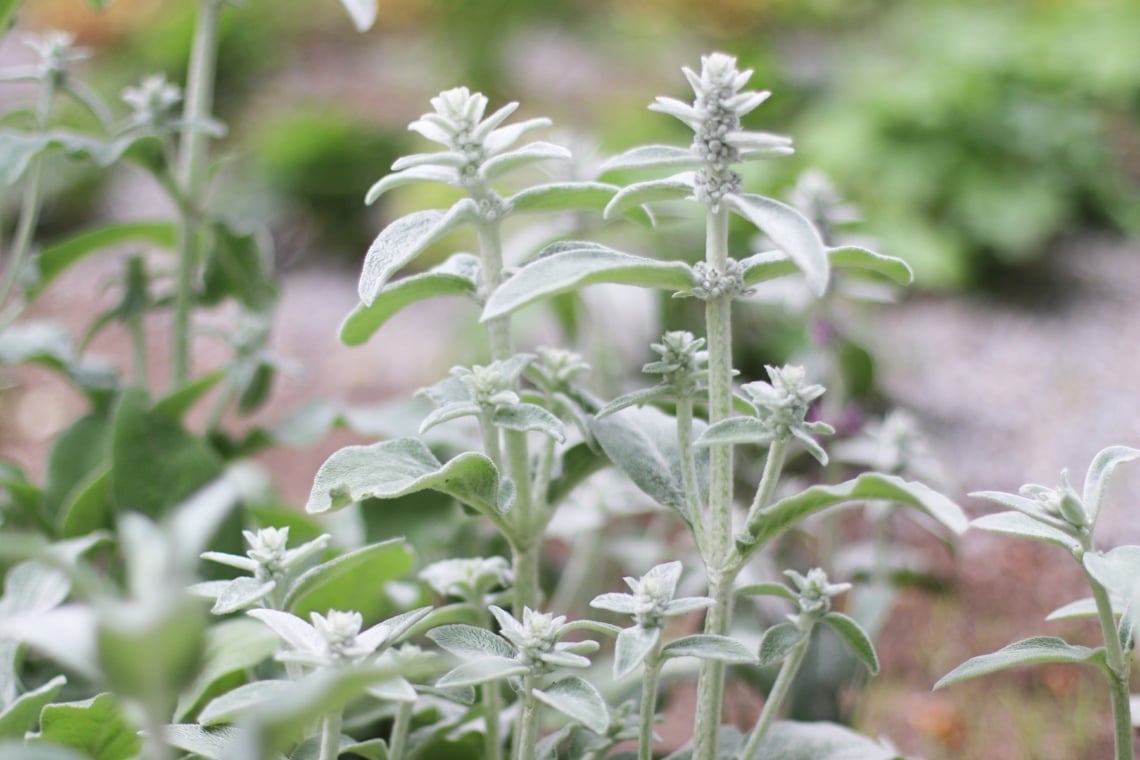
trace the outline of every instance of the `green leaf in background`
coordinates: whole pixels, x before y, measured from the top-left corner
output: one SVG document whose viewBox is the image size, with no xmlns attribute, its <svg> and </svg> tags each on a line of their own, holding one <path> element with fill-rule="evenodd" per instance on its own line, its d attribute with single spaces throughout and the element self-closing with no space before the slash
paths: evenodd
<svg viewBox="0 0 1140 760">
<path fill-rule="evenodd" d="M 252 232 L 240 232 L 221 222 L 211 225 L 210 230 L 212 243 L 206 261 L 203 277 L 202 303 L 212 305 L 217 304 L 231 297 L 252 312 L 263 312 L 269 309 L 277 298 L 278 290 L 272 271 L 272 265 L 260 236 Z"/>
<path fill-rule="evenodd" d="M 877 675 L 879 670 L 879 662 L 872 642 L 869 636 L 855 620 L 839 612 L 829 612 L 823 617 L 822 622 L 827 625 L 843 640 L 850 650 L 859 660 L 865 664 L 872 675 Z"/>
<path fill-rule="evenodd" d="M 442 465 L 422 442 L 408 437 L 366 446 L 349 446 L 333 454 L 318 470 L 306 508 L 308 513 L 320 513 L 341 508 L 368 498 L 389 499 L 429 489 L 445 493 L 482 512 L 492 512 L 496 510 L 499 477 L 495 466 L 486 456 L 472 452 L 463 453 Z"/>
<path fill-rule="evenodd" d="M 38 688 L 27 692 L 21 695 L 0 713 L 0 739 L 23 739 L 26 732 L 33 732 L 38 726 L 42 708 L 53 701 L 60 690 L 68 682 L 65 676 L 56 676 Z"/>
<path fill-rule="evenodd" d="M 695 284 L 689 266 L 680 261 L 662 261 L 631 255 L 594 243 L 574 241 L 554 244 L 546 249 L 493 292 L 489 298 L 481 318 L 484 322 L 501 317 L 538 301 L 592 284 L 609 283 L 678 291 L 689 289 Z"/>
<path fill-rule="evenodd" d="M 93 531 L 109 527 L 112 523 L 113 508 L 110 496 L 110 466 L 105 464 L 97 469 L 91 471 L 71 489 L 60 509 L 58 520 L 61 535 L 69 538 L 85 535 Z"/>
<path fill-rule="evenodd" d="M 604 699 L 594 686 L 578 676 L 569 676 L 558 681 L 543 689 L 536 689 L 533 693 L 538 700 L 579 722 L 596 733 L 605 734 L 609 727 L 610 719 L 609 710 Z"/>
<path fill-rule="evenodd" d="M 49 455 L 46 482 L 43 498 L 43 512 L 50 521 L 58 524 L 63 505 L 69 503 L 82 487 L 88 484 L 88 476 L 94 470 L 105 467 L 105 463 L 109 458 L 109 445 L 110 415 L 108 410 L 99 410 L 79 418 L 57 437 Z"/>
<path fill-rule="evenodd" d="M 473 297 L 476 293 L 480 269 L 479 258 L 467 253 L 457 253 L 448 258 L 445 262 L 423 273 L 410 276 L 388 284 L 378 291 L 370 305 L 359 304 L 340 326 L 340 341 L 349 346 L 362 345 L 389 319 L 410 304 L 435 297 L 464 295 Z"/>
<path fill-rule="evenodd" d="M 51 245 L 41 250 L 29 264 L 30 281 L 25 283 L 24 293 L 26 301 L 32 301 L 71 265 L 101 250 L 128 243 L 140 243 L 169 250 L 176 244 L 176 226 L 168 222 L 127 222 L 107 225 L 80 233 L 65 240 Z"/>
<path fill-rule="evenodd" d="M 1103 668 L 1105 661 L 1103 648 L 1092 649 L 1082 646 L 1072 645 L 1062 639 L 1055 637 L 1042 636 L 1026 639 L 1009 645 L 995 652 L 974 657 L 957 667 L 938 681 L 933 688 L 938 689 L 962 681 L 1016 666 L 1047 663 L 1090 664 Z"/>
<path fill-rule="evenodd" d="M 582 442 L 570 446 L 561 453 L 560 466 L 557 470 L 558 476 L 552 479 L 547 496 L 547 503 L 555 507 L 580 484 L 592 475 L 610 465 L 608 457 L 592 448 L 589 443 Z"/>
<path fill-rule="evenodd" d="M 159 515 L 220 475 L 223 468 L 221 460 L 208 444 L 185 429 L 177 418 L 152 407 L 145 391 L 132 387 L 124 392 L 114 414 L 111 437 L 110 497 L 116 510 L 130 509 L 154 516 Z"/>
<path fill-rule="evenodd" d="M 512 212 L 523 213 L 543 211 L 574 210 L 583 209 L 587 210 L 604 208 L 618 190 L 617 186 L 605 183 L 589 182 L 568 182 L 541 185 L 521 191 L 507 199 L 507 204 Z"/>
<path fill-rule="evenodd" d="M 0 0 L 0 38 L 9 31 L 10 26 L 14 23 L 14 17 L 23 0 Z"/>
<path fill-rule="evenodd" d="M 279 645 L 279 638 L 264 625 L 254 620 L 240 618 L 216 623 L 206 631 L 203 660 L 194 680 L 180 695 L 174 713 L 174 718 L 180 720 L 192 716 L 194 711 L 202 702 L 218 692 L 240 684 L 230 683 L 234 677 L 244 680 L 245 672 L 273 655 Z"/>
<path fill-rule="evenodd" d="M 414 556 L 411 547 L 401 539 L 393 539 L 366 546 L 314 567 L 299 576 L 289 589 L 283 607 L 301 617 L 306 617 L 312 612 L 326 613 L 331 609 L 345 610 L 354 609 L 362 613 L 366 619 L 375 619 L 385 603 L 384 595 L 380 592 L 386 583 L 404 576 L 412 568 Z M 360 594 L 361 588 L 371 588 L 373 592 L 367 595 Z"/>
<path fill-rule="evenodd" d="M 281 679 L 264 679 L 239 686 L 213 699 L 204 706 L 197 717 L 202 726 L 210 727 L 220 724 L 235 722 L 247 712 L 288 692 L 295 686 L 294 682 Z"/>
<path fill-rule="evenodd" d="M 808 219 L 791 207 L 769 198 L 753 194 L 727 194 L 724 199 L 725 205 L 746 219 L 767 235 L 796 265 L 802 271 L 809 286 L 818 297 L 826 291 L 829 278 L 829 261 L 826 249 L 818 232 Z"/>
<path fill-rule="evenodd" d="M 84 701 L 47 705 L 41 714 L 41 737 L 47 741 L 77 749 L 93 760 L 128 760 L 135 757 L 141 749 L 141 739 L 124 717 L 114 697 L 110 694 L 104 693 Z"/>
<path fill-rule="evenodd" d="M 906 760 L 896 752 L 843 726 L 825 722 L 804 723 L 789 721 L 778 721 L 771 726 L 753 760 Z"/>
</svg>

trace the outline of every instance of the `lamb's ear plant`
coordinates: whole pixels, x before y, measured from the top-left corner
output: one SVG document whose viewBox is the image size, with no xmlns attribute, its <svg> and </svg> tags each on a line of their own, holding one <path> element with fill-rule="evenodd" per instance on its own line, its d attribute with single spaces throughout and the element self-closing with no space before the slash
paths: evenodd
<svg viewBox="0 0 1140 760">
<path fill-rule="evenodd" d="M 1094 533 L 1109 480 L 1117 464 L 1140 459 L 1140 449 L 1114 445 L 1099 452 L 1090 465 L 1080 494 L 1075 491 L 1064 470 L 1057 488 L 1028 483 L 1016 494 L 988 491 L 971 494 L 1009 509 L 974 519 L 971 524 L 976 528 L 1046 543 L 1066 550 L 1081 567 L 1093 596 L 1066 605 L 1050 614 L 1048 620 L 1094 616 L 1100 624 L 1103 645 L 1094 648 L 1072 644 L 1056 636 L 1037 636 L 1014 643 L 994 652 L 969 659 L 939 680 L 935 689 L 1018 665 L 1057 663 L 1089 665 L 1101 671 L 1107 680 L 1112 711 L 1116 760 L 1127 760 L 1133 756 L 1132 723 L 1129 682 L 1136 631 L 1135 605 L 1140 587 L 1140 547 L 1130 545 L 1118 546 L 1104 553 L 1095 548 Z"/>
</svg>

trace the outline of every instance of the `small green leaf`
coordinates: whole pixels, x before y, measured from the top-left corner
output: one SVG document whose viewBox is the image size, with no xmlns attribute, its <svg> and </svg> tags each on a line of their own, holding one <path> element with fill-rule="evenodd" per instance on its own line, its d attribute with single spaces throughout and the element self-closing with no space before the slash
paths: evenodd
<svg viewBox="0 0 1140 760">
<path fill-rule="evenodd" d="M 568 676 L 541 690 L 537 689 L 532 692 L 536 698 L 553 708 L 579 722 L 597 734 L 606 734 L 610 723 L 609 710 L 604 699 L 593 685 L 578 676 Z"/>
<path fill-rule="evenodd" d="M 600 169 L 600 174 L 620 170 L 654 168 L 697 168 L 703 165 L 703 160 L 693 150 L 665 145 L 649 145 L 636 147 L 606 161 Z"/>
<path fill-rule="evenodd" d="M 464 659 L 476 659 L 489 655 L 507 658 L 514 658 L 514 651 L 507 642 L 497 635 L 487 630 L 469 625 L 456 624 L 440 626 L 428 632 L 427 636 L 448 652 Z"/>
<path fill-rule="evenodd" d="M 464 663 L 445 674 L 436 683 L 436 688 L 446 688 L 478 685 L 529 672 L 527 666 L 523 665 L 513 658 L 485 655 L 479 659 Z"/>
<path fill-rule="evenodd" d="M 125 719 L 114 697 L 105 693 L 84 701 L 46 705 L 40 715 L 42 739 L 58 744 L 74 748 L 84 753 L 93 760 L 127 760 L 136 756 L 141 749 L 141 739 L 130 724 Z"/>
<path fill-rule="evenodd" d="M 206 631 L 203 661 L 193 681 L 180 695 L 174 714 L 175 719 L 183 719 L 192 715 L 195 708 L 209 696 L 224 679 L 252 668 L 273 655 L 279 645 L 278 637 L 263 624 L 252 620 L 239 618 L 218 623 Z"/>
<path fill-rule="evenodd" d="M 521 403 L 516 405 L 502 407 L 496 410 L 492 418 L 492 424 L 505 429 L 523 432 L 540 432 L 559 442 L 565 442 L 565 434 L 563 424 L 555 415 L 538 405 L 526 403 Z"/>
<path fill-rule="evenodd" d="M 706 429 L 694 443 L 695 446 L 703 447 L 730 444 L 734 445 L 745 444 L 768 445 L 774 440 L 771 426 L 754 417 L 733 417 L 719 421 Z"/>
<path fill-rule="evenodd" d="M 757 664 L 757 656 L 746 646 L 730 637 L 710 634 L 694 634 L 673 641 L 663 647 L 661 653 L 662 658 L 671 658 L 688 656 L 732 664 Z"/>
<path fill-rule="evenodd" d="M 1086 476 L 1083 492 L 1082 502 L 1089 516 L 1090 523 L 1094 525 L 1098 517 L 1103 496 L 1113 471 L 1118 464 L 1135 460 L 1140 458 L 1140 450 L 1123 446 L 1113 446 L 1105 449 L 1098 453 L 1091 463 Z"/>
<path fill-rule="evenodd" d="M 52 702 L 67 680 L 65 676 L 56 676 L 38 688 L 27 692 L 21 695 L 0 713 L 0 739 L 23 739 L 26 733 L 35 730 L 39 723 L 40 714 L 44 706 Z"/>
<path fill-rule="evenodd" d="M 23 0 L 0 0 L 0 38 L 7 33 L 10 27 L 13 23 L 14 17 Z"/>
<path fill-rule="evenodd" d="M 467 253 L 456 253 L 442 264 L 426 272 L 410 276 L 384 286 L 376 295 L 371 305 L 359 304 L 341 325 L 339 336 L 342 343 L 351 346 L 363 344 L 389 319 L 408 305 L 431 298 L 446 296 L 475 296 L 480 269 L 479 259 Z"/>
<path fill-rule="evenodd" d="M 618 190 L 618 186 L 597 182 L 569 182 L 545 184 L 524 190 L 512 196 L 506 202 L 511 211 L 517 213 L 604 208 Z"/>
<path fill-rule="evenodd" d="M 319 469 L 306 508 L 310 514 L 339 509 L 367 498 L 390 499 L 428 489 L 445 493 L 483 512 L 496 510 L 499 477 L 493 462 L 482 454 L 467 451 L 442 465 L 421 441 L 404 438 L 366 446 L 349 446 L 333 454 Z"/>
<path fill-rule="evenodd" d="M 674 395 L 671 388 L 665 385 L 657 385 L 649 388 L 638 389 L 622 395 L 612 400 L 600 409 L 595 416 L 595 419 L 600 420 L 632 406 L 642 406 L 654 401 L 667 399 Z"/>
<path fill-rule="evenodd" d="M 570 151 L 563 147 L 540 141 L 524 144 L 519 148 L 498 154 L 486 160 L 480 167 L 480 172 L 486 180 L 492 180 L 524 166 L 534 163 L 549 160 L 564 160 L 571 157 Z"/>
<path fill-rule="evenodd" d="M 182 386 L 173 390 L 155 402 L 154 411 L 176 418 L 181 419 L 225 377 L 225 371 L 219 370 L 194 379 Z"/>
<path fill-rule="evenodd" d="M 977 656 L 960 665 L 942 678 L 934 686 L 935 690 L 958 682 L 1015 666 L 1046 663 L 1090 664 L 1100 667 L 1104 665 L 1104 648 L 1091 649 L 1087 647 L 1072 645 L 1060 638 L 1043 636 L 1026 639 L 1007 646 L 993 653 Z"/>
<path fill-rule="evenodd" d="M 743 596 L 762 595 L 779 597 L 789 601 L 796 602 L 797 598 L 796 594 L 783 584 L 772 582 L 763 582 L 765 583 L 750 584 L 736 589 L 734 593 L 738 596 Z"/>
<path fill-rule="evenodd" d="M 481 318 L 484 322 L 501 317 L 536 302 L 592 284 L 605 283 L 621 284 L 678 291 L 691 288 L 694 284 L 690 267 L 680 261 L 663 261 L 630 255 L 597 244 L 573 242 L 556 244 L 544 251 L 495 290 L 489 298 Z"/>
<path fill-rule="evenodd" d="M 463 198 L 446 211 L 428 210 L 413 213 L 399 219 L 387 226 L 375 240 L 367 252 L 358 289 L 361 301 L 370 306 L 390 278 L 431 244 L 463 226 L 477 221 L 479 217 L 478 206 L 469 198 Z"/>
<path fill-rule="evenodd" d="M 1040 522 L 1023 513 L 1011 511 L 991 514 L 974 519 L 970 524 L 975 528 L 1001 534 L 1016 536 L 1050 544 L 1060 547 L 1071 553 L 1080 550 L 1080 541 L 1072 536 L 1058 529 Z"/>
<path fill-rule="evenodd" d="M 875 272 L 890 278 L 901 285 L 909 285 L 913 282 L 914 274 L 910 266 L 901 259 L 877 253 L 868 249 L 856 246 L 843 246 L 826 249 L 832 267 L 852 268 Z"/>
<path fill-rule="evenodd" d="M 620 190 L 605 207 L 604 217 L 608 219 L 614 216 L 650 203 L 685 199 L 693 193 L 693 172 L 686 172 L 664 179 L 632 184 Z"/>
<path fill-rule="evenodd" d="M 363 587 L 381 588 L 387 582 L 402 577 L 411 569 L 413 562 L 412 550 L 404 540 L 397 538 L 363 547 L 311 568 L 296 579 L 287 592 L 284 608 L 302 617 L 312 612 L 324 613 L 330 609 L 356 609 L 367 616 L 378 612 L 378 607 L 369 608 L 358 591 Z M 377 594 L 376 605 L 382 602 L 382 595 Z"/>
<path fill-rule="evenodd" d="M 781 661 L 790 654 L 793 649 L 803 641 L 806 635 L 804 631 L 791 622 L 782 622 L 768 629 L 763 636 L 759 648 L 759 665 L 765 666 L 777 663 Z"/>
<path fill-rule="evenodd" d="M 641 664 L 657 644 L 660 638 L 661 631 L 660 627 L 645 627 L 636 625 L 629 628 L 623 629 L 616 637 L 613 668 L 613 678 L 617 680 L 625 677 Z"/>
<path fill-rule="evenodd" d="M 839 612 L 829 612 L 824 616 L 822 621 L 827 625 L 845 642 L 852 653 L 865 664 L 872 675 L 877 675 L 879 671 L 879 662 L 872 642 L 869 636 L 855 620 Z"/>
<path fill-rule="evenodd" d="M 210 244 L 202 278 L 203 286 L 200 296 L 201 302 L 208 305 L 215 305 L 228 298 L 233 299 L 252 312 L 263 312 L 268 310 L 277 299 L 278 292 L 272 269 L 272 263 L 259 235 L 253 232 L 236 230 L 226 224 L 219 222 L 209 226 Z"/>
<path fill-rule="evenodd" d="M 170 704 L 163 704 L 164 711 L 173 708 L 174 695 L 191 682 L 197 673 L 202 653 L 206 623 L 204 611 L 196 600 L 184 597 L 167 604 L 155 604 L 145 615 L 133 614 L 128 602 L 119 609 L 109 609 L 100 617 L 96 630 L 96 647 L 100 668 L 112 690 L 121 697 L 152 701 L 170 698 Z"/>
<path fill-rule="evenodd" d="M 294 681 L 267 679 L 242 685 L 211 700 L 198 714 L 198 723 L 207 727 L 236 721 L 247 712 L 288 692 L 295 687 Z"/>
<path fill-rule="evenodd" d="M 896 752 L 848 728 L 827 722 L 804 723 L 789 721 L 780 721 L 773 724 L 765 736 L 757 753 L 750 760 L 906 760 Z"/>
<path fill-rule="evenodd" d="M 727 194 L 722 201 L 726 206 L 749 221 L 766 234 L 795 264 L 803 272 L 808 285 L 818 297 L 826 291 L 829 277 L 829 260 L 827 251 L 818 232 L 808 219 L 791 207 L 769 198 L 753 194 Z"/>
<path fill-rule="evenodd" d="M 163 738 L 171 746 L 207 760 L 224 760 L 228 757 L 232 757 L 231 746 L 235 741 L 239 730 L 231 727 L 221 727 L 208 729 L 196 724 L 171 724 L 163 727 Z"/>
</svg>

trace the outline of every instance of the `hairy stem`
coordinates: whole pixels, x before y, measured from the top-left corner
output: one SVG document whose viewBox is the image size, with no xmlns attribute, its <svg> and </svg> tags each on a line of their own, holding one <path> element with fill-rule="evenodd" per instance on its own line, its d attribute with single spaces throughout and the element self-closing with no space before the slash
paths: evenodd
<svg viewBox="0 0 1140 760">
<path fill-rule="evenodd" d="M 167 743 L 164 721 L 160 709 L 155 709 L 152 705 L 148 705 L 146 710 L 147 738 L 147 745 L 148 749 L 146 755 L 151 760 L 169 760 L 173 756 L 170 747 Z"/>
<path fill-rule="evenodd" d="M 739 757 L 743 760 L 750 760 L 755 756 L 768 729 L 778 713 L 789 692 L 796 675 L 810 646 L 811 636 L 809 630 L 802 640 L 795 646 L 783 663 L 776 680 L 766 699 L 761 713 L 747 740 L 744 750 Z"/>
<path fill-rule="evenodd" d="M 686 508 L 692 520 L 696 543 L 702 554 L 707 552 L 702 514 L 703 509 L 696 472 L 692 430 L 693 410 L 693 399 L 687 394 L 683 394 L 677 401 L 676 412 L 678 443 L 682 465 L 682 478 L 685 495 Z"/>
<path fill-rule="evenodd" d="M 388 757 L 392 760 L 402 760 L 406 749 L 409 730 L 413 713 L 414 703 L 410 702 L 402 702 L 397 709 L 392 729 L 389 738 L 389 744 Z"/>
<path fill-rule="evenodd" d="M 140 387 L 144 388 L 148 387 L 148 370 L 147 349 L 144 320 L 139 316 L 131 319 L 128 325 L 132 347 L 132 358 L 134 382 Z"/>
<path fill-rule="evenodd" d="M 181 387 L 189 380 L 191 369 L 191 314 L 198 263 L 201 223 L 199 217 L 206 176 L 207 142 L 208 138 L 199 125 L 211 115 L 213 106 L 221 0 L 199 0 L 199 10 L 187 80 L 183 118 L 187 123 L 182 134 L 179 152 L 179 179 L 187 204 L 182 210 L 179 234 L 179 264 L 175 295 L 173 337 L 173 360 L 172 383 L 174 388 Z"/>
<path fill-rule="evenodd" d="M 529 674 L 524 677 L 524 686 L 520 701 L 521 705 L 521 715 L 519 722 L 516 760 L 533 760 L 535 756 L 539 730 L 539 723 L 540 703 L 532 694 L 537 685 L 537 679 Z"/>
<path fill-rule="evenodd" d="M 653 730 L 656 707 L 657 695 L 661 664 L 658 660 L 660 648 L 660 642 L 646 658 L 642 681 L 638 746 L 638 760 L 652 760 Z"/>
<path fill-rule="evenodd" d="M 1085 573 L 1094 596 L 1105 645 L 1107 671 L 1106 675 L 1109 682 L 1114 728 L 1115 750 L 1115 760 L 1131 760 L 1133 756 L 1132 749 L 1132 732 L 1129 687 L 1130 660 L 1126 657 L 1121 644 L 1109 595 L 1102 585 L 1091 576 L 1086 569 Z"/>
<path fill-rule="evenodd" d="M 482 699 L 485 711 L 484 757 L 488 760 L 502 760 L 502 742 L 499 729 L 499 716 L 501 708 L 500 685 L 497 681 L 482 685 Z"/>
<path fill-rule="evenodd" d="M 731 524 L 733 473 L 732 448 L 728 445 L 710 446 L 710 484 L 705 519 L 706 540 L 703 550 L 714 605 L 708 611 L 705 623 L 705 633 L 727 635 L 730 622 L 733 577 L 723 571 L 732 547 Z M 723 296 L 706 301 L 706 326 L 709 357 L 709 423 L 714 424 L 732 415 L 732 369 L 731 298 Z M 722 662 L 703 660 L 698 681 L 698 704 L 694 732 L 694 760 L 716 760 L 717 741 L 722 709 L 725 667 Z M 728 209 L 707 212 L 706 262 L 720 272 L 725 270 L 728 257 Z"/>
<path fill-rule="evenodd" d="M 338 711 L 325 716 L 322 721 L 319 754 L 319 760 L 335 760 L 339 755 L 342 714 Z"/>
</svg>

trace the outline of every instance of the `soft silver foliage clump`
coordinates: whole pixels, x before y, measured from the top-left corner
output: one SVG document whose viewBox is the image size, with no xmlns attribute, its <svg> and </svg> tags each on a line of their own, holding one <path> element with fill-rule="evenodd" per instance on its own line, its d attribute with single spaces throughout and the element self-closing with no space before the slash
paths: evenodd
<svg viewBox="0 0 1140 760">
<path fill-rule="evenodd" d="M 159 129 L 169 127 L 176 116 L 176 107 L 182 100 L 182 91 L 178 86 L 167 81 L 164 74 L 155 74 L 143 78 L 138 85 L 125 88 L 122 93 L 122 100 L 132 108 L 131 126 Z"/>
</svg>

